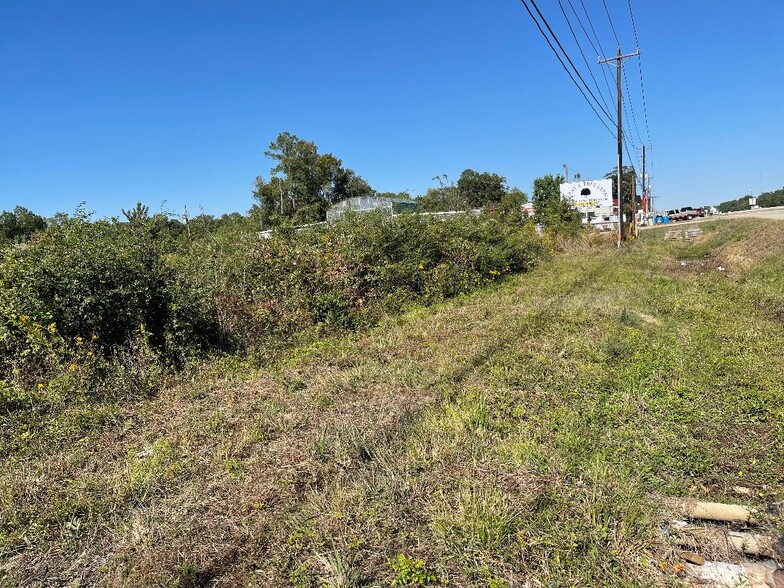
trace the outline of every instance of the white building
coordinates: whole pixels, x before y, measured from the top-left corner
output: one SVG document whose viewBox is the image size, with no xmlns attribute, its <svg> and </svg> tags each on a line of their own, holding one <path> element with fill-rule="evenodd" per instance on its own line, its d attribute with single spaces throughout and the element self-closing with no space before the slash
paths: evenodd
<svg viewBox="0 0 784 588">
<path fill-rule="evenodd" d="M 561 197 L 580 213 L 583 224 L 589 224 L 601 230 L 610 230 L 618 223 L 617 201 L 612 196 L 612 179 L 603 179 L 601 180 L 586 180 L 578 182 L 566 183 L 561 184 L 560 189 Z"/>
</svg>

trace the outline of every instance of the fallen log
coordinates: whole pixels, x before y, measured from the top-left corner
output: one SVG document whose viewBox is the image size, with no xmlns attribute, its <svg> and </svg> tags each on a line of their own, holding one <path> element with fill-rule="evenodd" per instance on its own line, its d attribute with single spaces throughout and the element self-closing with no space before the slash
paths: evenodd
<svg viewBox="0 0 784 588">
<path fill-rule="evenodd" d="M 728 542 L 739 552 L 748 555 L 771 558 L 776 557 L 775 548 L 775 540 L 771 537 L 758 534 L 729 531 L 727 535 Z"/>
<path fill-rule="evenodd" d="M 740 521 L 753 525 L 758 523 L 751 509 L 745 506 L 700 501 L 693 499 L 681 499 L 677 501 L 677 505 L 685 514 L 691 518 L 706 520 L 721 521 L 725 522 Z"/>
</svg>

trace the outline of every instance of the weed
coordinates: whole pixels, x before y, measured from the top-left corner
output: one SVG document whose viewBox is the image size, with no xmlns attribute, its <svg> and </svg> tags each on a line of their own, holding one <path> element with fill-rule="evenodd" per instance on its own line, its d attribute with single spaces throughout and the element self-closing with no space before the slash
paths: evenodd
<svg viewBox="0 0 784 588">
<path fill-rule="evenodd" d="M 420 559 L 413 559 L 401 554 L 389 563 L 396 575 L 391 579 L 391 586 L 396 587 L 408 587 L 417 588 L 436 584 L 438 580 L 436 574 L 425 566 L 425 562 Z"/>
<path fill-rule="evenodd" d="M 480 548 L 495 549 L 502 546 L 515 532 L 517 521 L 517 514 L 511 501 L 500 490 L 474 484 L 466 483 L 459 488 L 454 496 L 445 496 L 440 502 L 443 507 L 434 513 L 432 526 L 435 534 L 443 543 L 458 553 Z"/>
<path fill-rule="evenodd" d="M 701 259 L 674 271 L 688 245 L 646 236 L 620 251 L 596 243 L 574 244 L 525 276 L 511 276 L 489 288 L 426 307 L 444 293 L 473 289 L 471 255 L 483 241 L 467 238 L 459 247 L 438 226 L 362 224 L 328 235 L 347 242 L 330 245 L 330 291 L 356 303 L 357 329 L 374 324 L 389 292 L 404 292 L 403 315 L 382 319 L 378 327 L 353 334 L 312 322 L 309 293 L 320 289 L 320 265 L 305 266 L 290 283 L 275 283 L 262 293 L 265 272 L 325 251 L 308 238 L 274 238 L 272 243 L 245 243 L 214 257 L 209 265 L 234 298 L 219 300 L 225 329 L 245 341 L 265 339 L 288 344 L 187 367 L 161 394 L 116 394 L 104 391 L 81 355 L 76 369 L 44 379 L 7 378 L 0 388 L 5 408 L 0 410 L 0 566 L 11 584 L 169 585 L 178 577 L 230 585 L 398 585 L 521 586 L 532 581 L 549 586 L 672 585 L 673 575 L 658 568 L 673 549 L 658 527 L 672 515 L 661 508 L 661 497 L 683 496 L 735 502 L 734 485 L 749 489 L 743 499 L 756 508 L 784 500 L 784 456 L 773 449 L 784 445 L 784 332 L 781 321 L 784 231 L 776 224 L 716 224 L 699 243 Z M 61 348 L 43 322 L 24 320 L 27 330 L 14 333 L 39 353 L 40 367 L 58 372 L 47 350 Z M 257 272 L 243 255 L 273 255 L 272 269 Z M 356 279 L 379 297 L 361 303 L 350 295 Z M 137 362 L 140 377 L 166 354 L 150 340 L 151 363 Z M 481 267 L 505 272 L 494 252 L 484 252 Z M 699 264 L 720 258 L 732 272 L 702 271 Z M 451 265 L 442 251 L 421 251 L 417 246 L 448 243 Z M 355 239 L 366 233 L 370 247 L 362 251 Z M 207 570 L 180 569 L 184 560 Z M 270 307 L 254 304 L 283 296 Z M 409 233 L 434 231 L 427 239 Z"/>
<path fill-rule="evenodd" d="M 121 495 L 132 499 L 143 500 L 152 493 L 164 487 L 173 481 L 182 471 L 182 459 L 177 449 L 171 442 L 164 438 L 159 438 L 148 447 L 142 450 L 132 449 L 128 451 L 126 462 L 126 476 L 120 491 Z"/>
</svg>

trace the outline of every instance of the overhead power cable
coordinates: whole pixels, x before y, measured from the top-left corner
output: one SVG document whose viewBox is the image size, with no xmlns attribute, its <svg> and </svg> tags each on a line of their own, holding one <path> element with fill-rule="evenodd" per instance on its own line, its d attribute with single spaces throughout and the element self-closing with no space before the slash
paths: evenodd
<svg viewBox="0 0 784 588">
<path fill-rule="evenodd" d="M 573 37 L 584 62 L 592 79 L 603 104 L 608 111 L 611 109 L 603 93 L 593 72 L 577 35 L 565 10 L 563 5 L 562 0 L 558 0 L 558 4 L 571 33 Z M 612 96 L 612 92 L 610 89 L 608 84 L 608 89 L 610 92 L 610 96 Z M 602 72 L 605 72 L 605 68 L 602 68 Z"/>
<path fill-rule="evenodd" d="M 621 45 L 620 40 L 616 31 L 609 9 L 606 0 L 602 0 L 611 28 L 617 44 L 619 46 Z"/>
<path fill-rule="evenodd" d="M 597 56 L 603 55 L 604 53 L 600 46 L 598 48 L 589 34 L 582 20 L 574 6 L 571 0 L 567 0 L 568 3 L 576 19 L 589 43 Z M 606 68 L 601 69 L 609 95 L 612 97 L 613 91 L 607 75 Z M 584 4 L 583 5 L 584 11 L 588 19 L 593 30 L 593 26 Z M 594 35 L 596 35 L 594 29 Z"/>
<path fill-rule="evenodd" d="M 621 43 L 606 0 L 602 0 L 602 1 L 609 24 L 617 44 L 620 48 Z M 634 128 L 638 138 L 641 144 L 644 143 L 640 135 L 633 103 L 629 101 L 628 109 L 631 113 L 631 117 Z M 631 95 L 626 75 L 624 71 L 623 75 L 624 83 L 626 87 L 627 96 Z M 634 138 L 629 137 L 629 139 L 634 146 Z M 624 105 L 624 111 L 627 110 L 625 103 Z M 627 121 L 629 117 L 627 113 L 626 117 Z M 583 6 L 585 10 L 584 1 Z"/>
<path fill-rule="evenodd" d="M 623 139 L 625 151 L 627 156 L 627 160 L 635 169 L 637 173 L 640 173 L 641 167 L 639 155 L 636 149 L 631 149 L 627 140 L 626 136 L 624 135 Z"/>
<path fill-rule="evenodd" d="M 638 65 L 640 80 L 641 92 L 646 130 L 647 137 L 649 146 L 651 144 L 650 129 L 648 118 L 646 98 L 644 86 L 642 59 L 638 59 Z M 628 0 L 629 11 L 636 44 L 638 48 L 640 46 L 634 14 L 631 0 Z"/>
<path fill-rule="evenodd" d="M 531 4 L 534 8 L 554 40 L 558 46 L 585 88 L 594 100 L 597 106 L 599 106 L 610 121 L 615 121 L 606 109 L 602 108 L 595 96 L 588 86 L 584 79 L 564 48 L 556 35 L 550 26 L 547 20 L 540 10 L 535 0 L 530 0 Z M 525 0 L 521 1 L 525 4 Z"/>
<path fill-rule="evenodd" d="M 629 109 L 631 113 L 632 120 L 636 135 L 641 145 L 645 143 L 641 137 L 637 123 L 635 110 L 633 104 L 633 102 L 629 101 Z M 625 70 L 623 72 L 623 77 L 624 83 L 626 88 L 627 96 L 631 96 L 631 94 Z"/>
<path fill-rule="evenodd" d="M 587 86 L 587 85 L 575 68 L 575 72 L 582 81 L 589 94 L 594 97 L 592 102 L 583 88 L 579 84 L 554 45 L 538 20 L 528 5 L 526 0 L 521 0 L 521 2 L 543 37 L 548 44 L 565 71 L 582 95 L 599 120 L 605 128 L 611 135 L 615 135 L 597 109 L 596 106 L 603 110 L 601 105 Z M 614 124 L 614 120 L 605 112 L 605 116 L 608 117 L 610 122 Z M 566 60 L 571 61 L 565 53 Z M 546 25 L 546 20 L 542 17 Z"/>
</svg>

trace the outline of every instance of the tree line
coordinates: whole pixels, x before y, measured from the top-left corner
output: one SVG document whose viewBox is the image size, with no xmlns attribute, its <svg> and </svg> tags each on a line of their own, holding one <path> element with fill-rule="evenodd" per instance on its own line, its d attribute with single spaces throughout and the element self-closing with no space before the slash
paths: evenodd
<svg viewBox="0 0 784 588">
<path fill-rule="evenodd" d="M 267 174 L 256 177 L 252 193 L 254 203 L 246 215 L 234 213 L 216 217 L 204 214 L 193 217 L 163 213 L 151 214 L 148 207 L 139 202 L 136 207 L 122 212 L 126 222 L 135 223 L 151 221 L 151 226 L 177 236 L 193 237 L 194 233 L 208 232 L 225 223 L 247 224 L 249 229 L 264 229 L 287 225 L 300 225 L 324 221 L 329 207 L 345 199 L 366 196 L 392 197 L 417 201 L 421 213 L 475 209 L 520 213 L 521 207 L 529 201 L 528 195 L 517 187 L 509 186 L 505 177 L 499 174 L 465 169 L 455 182 L 444 175 L 433 178 L 438 184 L 417 197 L 407 192 L 379 192 L 340 159 L 331 153 L 321 153 L 315 143 L 284 131 L 271 142 L 264 155 L 274 163 Z M 579 225 L 578 216 L 560 196 L 560 185 L 564 180 L 563 176 L 548 174 L 534 180 L 532 196 L 536 222 L 546 226 Z M 13 210 L 0 213 L 0 244 L 25 241 L 48 225 L 62 222 L 69 217 L 61 212 L 48 220 L 19 205 Z M 637 175 L 633 167 L 624 166 L 623 175 L 624 208 L 629 210 Z M 616 182 L 615 170 L 604 176 Z"/>
<path fill-rule="evenodd" d="M 757 205 L 763 208 L 779 206 L 784 206 L 784 187 L 779 189 L 762 193 L 757 199 Z M 749 197 L 748 195 L 733 200 L 729 200 L 721 203 L 716 208 L 721 212 L 732 212 L 746 210 L 750 210 Z"/>
<path fill-rule="evenodd" d="M 373 196 L 415 199 L 423 213 L 482 208 L 493 205 L 506 207 L 521 206 L 528 198 L 519 188 L 507 186 L 506 178 L 498 174 L 465 169 L 456 183 L 450 181 L 446 175 L 434 178 L 440 185 L 427 190 L 425 194 L 415 198 L 407 192 L 377 192 L 358 174 L 343 164 L 342 160 L 330 153 L 320 153 L 316 144 L 289 133 L 280 133 L 264 154 L 275 163 L 266 177 L 261 175 L 256 178 L 253 193 L 255 203 L 250 213 L 257 217 L 264 227 L 271 227 L 290 220 L 296 225 L 323 221 L 329 207 L 343 200 L 354 197 Z"/>
</svg>

